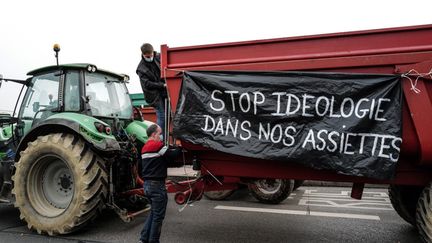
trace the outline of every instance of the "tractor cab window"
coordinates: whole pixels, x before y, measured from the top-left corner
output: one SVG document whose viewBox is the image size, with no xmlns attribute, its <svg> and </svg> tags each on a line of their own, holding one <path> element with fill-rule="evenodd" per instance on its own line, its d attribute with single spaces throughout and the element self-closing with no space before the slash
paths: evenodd
<svg viewBox="0 0 432 243">
<path fill-rule="evenodd" d="M 79 111 L 80 109 L 80 104 L 79 83 L 79 72 L 77 71 L 68 71 L 66 74 L 64 92 L 64 103 L 65 111 Z"/>
<path fill-rule="evenodd" d="M 58 105 L 58 94 L 59 82 L 60 76 L 57 76 L 52 73 L 47 74 L 39 75 L 32 78 L 25 96 L 23 101 L 21 105 L 20 114 L 21 119 L 26 120 L 45 119 L 53 113 L 50 111 L 57 109 Z"/>
<path fill-rule="evenodd" d="M 127 89 L 124 83 L 117 78 L 107 75 L 99 73 L 86 73 L 85 79 L 86 87 L 86 94 L 93 116 L 114 117 L 130 119 L 132 113 L 132 106 Z"/>
</svg>

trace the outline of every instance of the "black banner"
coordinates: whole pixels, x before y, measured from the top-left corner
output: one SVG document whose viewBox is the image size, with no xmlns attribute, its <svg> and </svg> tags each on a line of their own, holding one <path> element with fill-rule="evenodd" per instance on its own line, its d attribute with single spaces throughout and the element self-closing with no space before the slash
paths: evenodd
<svg viewBox="0 0 432 243">
<path fill-rule="evenodd" d="M 174 134 L 180 139 L 224 152 L 249 157 L 299 163 L 317 169 L 330 169 L 342 174 L 382 179 L 389 179 L 393 177 L 401 146 L 401 109 L 402 95 L 400 77 L 395 75 L 295 72 L 248 72 L 226 71 L 205 71 L 201 72 L 188 72 L 184 74 L 181 92 L 174 121 Z"/>
</svg>

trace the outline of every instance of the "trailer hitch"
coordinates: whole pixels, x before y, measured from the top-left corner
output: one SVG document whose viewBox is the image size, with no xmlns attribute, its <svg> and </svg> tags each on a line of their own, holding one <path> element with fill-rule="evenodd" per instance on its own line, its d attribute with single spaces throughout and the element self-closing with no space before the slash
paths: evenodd
<svg viewBox="0 0 432 243">
<path fill-rule="evenodd" d="M 131 212 L 126 209 L 123 209 L 118 206 L 115 202 L 114 197 L 114 186 L 111 180 L 110 181 L 110 192 L 109 196 L 108 203 L 106 204 L 108 208 L 114 210 L 115 213 L 119 216 L 121 220 L 127 223 L 131 222 L 135 217 L 144 213 L 150 210 L 151 206 L 147 203 L 144 208 L 140 210 L 135 212 Z M 141 188 L 139 189 L 135 189 L 124 192 L 121 193 L 122 196 L 131 196 L 129 197 L 143 196 L 144 194 L 143 189 Z M 110 170 L 110 178 L 112 178 L 112 165 L 111 163 Z"/>
<path fill-rule="evenodd" d="M 120 208 L 114 203 L 106 205 L 111 209 L 114 210 L 115 213 L 119 216 L 122 221 L 128 223 L 132 221 L 135 217 L 149 211 L 152 208 L 150 207 L 152 206 L 148 205 L 144 208 L 141 210 L 134 212 L 128 212 L 128 210 Z"/>
<path fill-rule="evenodd" d="M 169 193 L 175 193 L 174 200 L 178 205 L 182 205 L 186 203 L 190 203 L 194 201 L 197 201 L 201 199 L 204 192 L 205 182 L 203 176 L 195 179 L 185 181 L 177 182 L 169 180 L 166 183 L 166 188 Z"/>
</svg>

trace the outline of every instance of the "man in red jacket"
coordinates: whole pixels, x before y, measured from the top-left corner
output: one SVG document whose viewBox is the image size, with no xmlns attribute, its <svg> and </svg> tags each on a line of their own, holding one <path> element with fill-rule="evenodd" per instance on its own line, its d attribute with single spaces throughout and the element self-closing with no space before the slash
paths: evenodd
<svg viewBox="0 0 432 243">
<path fill-rule="evenodd" d="M 167 176 L 167 170 L 168 164 L 180 153 L 179 149 L 168 149 L 168 147 L 163 145 L 162 130 L 158 125 L 154 124 L 147 128 L 148 140 L 142 149 L 142 177 L 144 180 L 144 192 L 150 201 L 151 203 L 151 211 L 147 218 L 143 229 L 141 233 L 140 242 L 158 243 L 160 237 L 162 225 L 165 215 L 167 203 L 167 193 L 165 185 L 165 180 Z"/>
</svg>

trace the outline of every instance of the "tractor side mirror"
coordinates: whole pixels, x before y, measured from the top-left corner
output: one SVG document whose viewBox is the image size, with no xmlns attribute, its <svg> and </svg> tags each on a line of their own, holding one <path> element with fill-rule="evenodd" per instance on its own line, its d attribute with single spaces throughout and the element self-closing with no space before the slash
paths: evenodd
<svg viewBox="0 0 432 243">
<path fill-rule="evenodd" d="M 35 112 L 39 111 L 40 107 L 40 103 L 38 102 L 34 102 L 33 105 L 33 112 Z"/>
<path fill-rule="evenodd" d="M 0 112 L 0 127 L 2 127 L 4 125 L 11 124 L 13 119 L 10 114 L 1 114 Z"/>
</svg>

